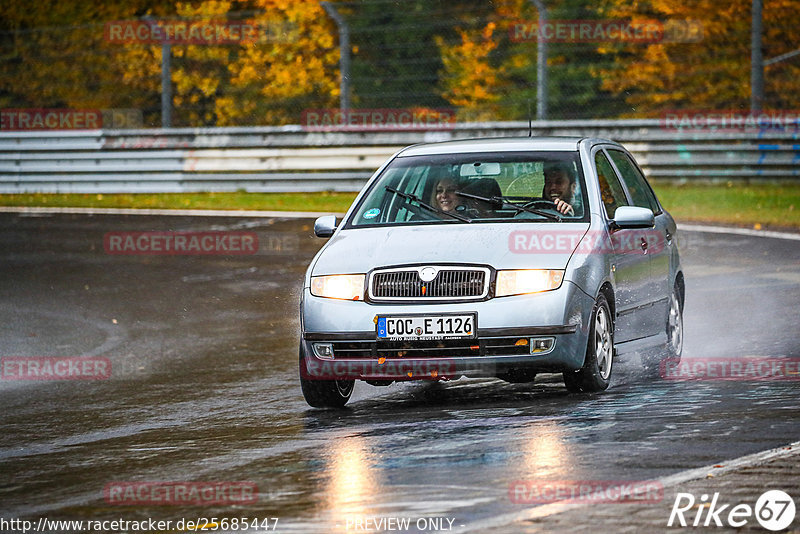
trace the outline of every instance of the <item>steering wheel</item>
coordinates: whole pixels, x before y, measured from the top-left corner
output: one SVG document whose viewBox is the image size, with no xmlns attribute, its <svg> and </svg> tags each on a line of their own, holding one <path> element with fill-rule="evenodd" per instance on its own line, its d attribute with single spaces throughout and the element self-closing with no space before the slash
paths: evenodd
<svg viewBox="0 0 800 534">
<path fill-rule="evenodd" d="M 544 199 L 538 199 L 536 200 L 530 201 L 523 204 L 523 207 L 528 208 L 534 208 L 541 207 L 545 209 L 550 209 L 558 211 L 556 204 L 552 201 Z"/>
</svg>

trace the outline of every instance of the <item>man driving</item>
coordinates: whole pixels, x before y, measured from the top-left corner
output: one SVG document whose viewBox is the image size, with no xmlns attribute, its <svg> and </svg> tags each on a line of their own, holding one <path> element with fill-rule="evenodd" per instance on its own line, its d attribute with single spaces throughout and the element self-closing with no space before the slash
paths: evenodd
<svg viewBox="0 0 800 534">
<path fill-rule="evenodd" d="M 544 199 L 553 202 L 557 210 L 564 215 L 574 215 L 573 200 L 576 189 L 576 178 L 568 164 L 561 162 L 549 162 L 544 164 L 544 185 L 542 195 Z"/>
</svg>

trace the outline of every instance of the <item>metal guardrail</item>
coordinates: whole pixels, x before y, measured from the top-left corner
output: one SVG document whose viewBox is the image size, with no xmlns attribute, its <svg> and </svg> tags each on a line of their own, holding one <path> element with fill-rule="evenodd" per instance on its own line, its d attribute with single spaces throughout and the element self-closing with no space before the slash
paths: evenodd
<svg viewBox="0 0 800 534">
<path fill-rule="evenodd" d="M 435 131 L 351 131 L 311 132 L 299 126 L 235 128 L 76 131 L 0 132 L 0 193 L 106 193 L 228 191 L 242 190 L 251 192 L 356 191 L 385 159 L 403 146 L 416 143 L 475 137 L 528 136 L 527 122 L 455 124 L 451 129 Z M 622 142 L 636 157 L 649 177 L 672 181 L 715 180 L 800 180 L 800 133 L 783 131 L 743 132 L 683 132 L 666 130 L 658 120 L 551 121 L 533 122 L 532 135 L 571 135 L 607 138 Z"/>
</svg>

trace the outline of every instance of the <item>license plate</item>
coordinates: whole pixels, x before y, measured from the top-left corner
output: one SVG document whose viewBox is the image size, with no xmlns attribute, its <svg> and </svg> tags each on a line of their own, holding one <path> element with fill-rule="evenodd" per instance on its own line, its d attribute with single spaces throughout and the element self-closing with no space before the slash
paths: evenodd
<svg viewBox="0 0 800 534">
<path fill-rule="evenodd" d="M 377 339 L 392 340 L 427 340 L 476 338 L 477 313 L 471 314 L 430 315 L 379 316 L 377 323 Z"/>
</svg>

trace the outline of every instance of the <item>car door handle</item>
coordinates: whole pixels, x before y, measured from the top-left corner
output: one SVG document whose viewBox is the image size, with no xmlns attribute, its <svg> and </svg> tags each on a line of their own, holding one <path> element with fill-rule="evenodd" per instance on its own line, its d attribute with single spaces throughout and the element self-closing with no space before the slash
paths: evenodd
<svg viewBox="0 0 800 534">
<path fill-rule="evenodd" d="M 641 247 L 645 255 L 646 253 L 647 255 L 648 244 L 645 238 L 641 238 Z"/>
<path fill-rule="evenodd" d="M 671 243 L 673 237 L 670 231 L 666 229 L 665 233 L 665 237 L 668 244 Z"/>
</svg>

